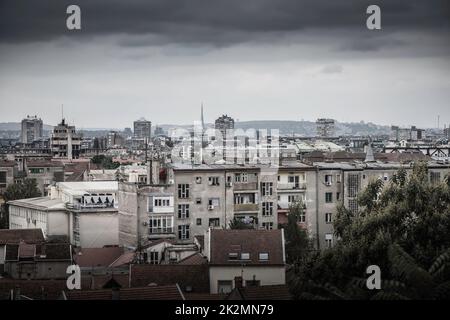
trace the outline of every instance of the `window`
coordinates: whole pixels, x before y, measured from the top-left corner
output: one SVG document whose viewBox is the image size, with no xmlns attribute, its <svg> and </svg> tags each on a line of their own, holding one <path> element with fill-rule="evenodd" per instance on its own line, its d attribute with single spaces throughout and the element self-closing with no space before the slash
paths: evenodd
<svg viewBox="0 0 450 320">
<path fill-rule="evenodd" d="M 264 182 L 261 184 L 261 188 L 262 196 L 271 196 L 273 193 L 273 183 L 271 182 Z"/>
<path fill-rule="evenodd" d="M 298 201 L 300 199 L 299 196 L 300 195 L 288 195 L 288 203 L 292 203 Z"/>
<path fill-rule="evenodd" d="M 327 185 L 331 185 L 332 183 L 332 175 L 330 174 L 326 175 L 325 176 L 325 182 Z"/>
<path fill-rule="evenodd" d="M 6 172 L 4 171 L 0 171 L 0 187 L 6 187 Z"/>
<path fill-rule="evenodd" d="M 190 226 L 188 225 L 179 225 L 178 228 L 178 238 L 181 240 L 185 240 L 189 239 L 190 235 Z"/>
<path fill-rule="evenodd" d="M 209 182 L 209 185 L 215 186 L 219 186 L 220 185 L 219 182 L 219 177 L 210 177 L 208 178 Z"/>
<path fill-rule="evenodd" d="M 151 251 L 150 254 L 150 258 L 149 263 L 152 264 L 159 264 L 159 252 L 155 251 Z"/>
<path fill-rule="evenodd" d="M 155 198 L 153 199 L 153 203 L 154 207 L 170 207 L 170 198 L 166 197 L 168 198 Z"/>
<path fill-rule="evenodd" d="M 272 230 L 273 228 L 273 222 L 263 222 L 262 224 L 262 228 L 266 230 Z"/>
<path fill-rule="evenodd" d="M 268 261 L 269 257 L 269 254 L 267 253 L 259 253 L 259 260 L 262 261 Z"/>
<path fill-rule="evenodd" d="M 336 195 L 336 200 L 339 201 L 340 199 L 340 192 L 337 192 Z"/>
<path fill-rule="evenodd" d="M 332 234 L 325 234 L 325 242 L 326 248 L 331 248 L 333 244 L 333 238 Z"/>
<path fill-rule="evenodd" d="M 358 174 L 352 173 L 348 175 L 348 196 L 351 197 L 356 197 L 359 191 L 360 183 L 360 175 Z"/>
<path fill-rule="evenodd" d="M 336 181 L 337 183 L 341 183 L 341 174 L 336 174 Z"/>
<path fill-rule="evenodd" d="M 178 184 L 178 198 L 189 198 L 189 184 Z"/>
<path fill-rule="evenodd" d="M 273 202 L 262 202 L 262 215 L 265 216 L 272 216 L 273 214 Z"/>
<path fill-rule="evenodd" d="M 179 204 L 178 207 L 178 218 L 180 219 L 184 219 L 189 218 L 189 210 L 190 212 L 189 204 Z"/>
<path fill-rule="evenodd" d="M 231 292 L 232 290 L 232 281 L 230 280 L 218 280 L 218 293 L 225 294 L 227 294 Z"/>
<path fill-rule="evenodd" d="M 209 221 L 209 226 L 212 227 L 219 227 L 220 225 L 220 219 L 218 218 L 210 218 Z"/>
<path fill-rule="evenodd" d="M 149 233 L 152 234 L 173 233 L 173 217 L 163 216 L 152 216 L 150 220 L 149 221 Z"/>
<path fill-rule="evenodd" d="M 349 209 L 351 212 L 356 213 L 358 212 L 358 203 L 356 199 L 349 199 L 349 204 L 348 202 Z"/>
<path fill-rule="evenodd" d="M 220 199 L 218 198 L 211 198 L 209 199 L 208 200 L 208 206 L 219 207 L 220 203 Z"/>
<path fill-rule="evenodd" d="M 235 175 L 235 182 L 239 183 L 240 182 L 244 183 L 248 182 L 248 174 L 246 173 L 238 173 L 236 174 Z"/>
<path fill-rule="evenodd" d="M 32 174 L 39 174 L 44 173 L 44 168 L 30 168 L 29 171 Z"/>
<path fill-rule="evenodd" d="M 201 218 L 197 218 L 196 220 L 196 224 L 197 226 L 201 226 L 202 224 L 202 219 Z"/>
<path fill-rule="evenodd" d="M 228 255 L 228 259 L 231 260 L 237 260 L 238 258 L 238 253 L 236 253 L 232 252 L 234 253 L 229 253 Z"/>
<path fill-rule="evenodd" d="M 440 172 L 430 172 L 430 183 L 432 184 L 436 184 L 440 183 Z"/>
<path fill-rule="evenodd" d="M 332 213 L 325 213 L 325 222 L 328 224 L 332 222 Z"/>
<path fill-rule="evenodd" d="M 299 222 L 304 223 L 306 222 L 306 215 L 305 210 L 302 210 L 300 213 L 299 218 Z"/>
<path fill-rule="evenodd" d="M 202 202 L 201 198 L 196 198 L 196 204 L 201 204 Z"/>
<path fill-rule="evenodd" d="M 250 253 L 241 253 L 241 260 L 250 260 Z"/>
<path fill-rule="evenodd" d="M 333 199 L 332 201 L 332 195 L 334 195 L 330 192 L 326 192 L 328 193 L 325 193 L 325 202 L 328 203 L 332 203 Z"/>
</svg>

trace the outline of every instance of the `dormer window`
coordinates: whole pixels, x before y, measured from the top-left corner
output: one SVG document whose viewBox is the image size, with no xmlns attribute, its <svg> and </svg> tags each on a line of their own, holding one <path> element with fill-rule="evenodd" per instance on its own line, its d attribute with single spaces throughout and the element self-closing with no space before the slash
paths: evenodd
<svg viewBox="0 0 450 320">
<path fill-rule="evenodd" d="M 269 257 L 269 254 L 267 253 L 259 253 L 259 260 L 262 261 L 268 261 Z"/>
<path fill-rule="evenodd" d="M 241 253 L 241 260 L 250 260 L 250 253 Z"/>
<path fill-rule="evenodd" d="M 228 259 L 231 260 L 237 260 L 238 258 L 238 253 L 229 253 L 228 255 Z"/>
</svg>

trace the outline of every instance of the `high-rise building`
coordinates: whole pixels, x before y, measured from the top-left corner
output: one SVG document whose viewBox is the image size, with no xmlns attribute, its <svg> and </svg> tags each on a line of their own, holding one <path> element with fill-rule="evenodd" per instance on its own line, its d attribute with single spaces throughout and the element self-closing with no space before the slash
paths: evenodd
<svg viewBox="0 0 450 320">
<path fill-rule="evenodd" d="M 320 137 L 326 138 L 327 137 L 331 137 L 334 135 L 335 125 L 335 120 L 332 119 L 320 118 L 316 120 L 316 128 L 317 136 Z"/>
<path fill-rule="evenodd" d="M 141 118 L 138 120 L 134 121 L 134 137 L 137 138 L 150 138 L 151 136 L 151 121 L 147 121 L 145 118 Z"/>
<path fill-rule="evenodd" d="M 215 122 L 215 129 L 220 131 L 221 132 L 223 137 L 227 136 L 226 135 L 226 131 L 232 129 L 234 129 L 234 119 L 226 115 L 222 115 L 222 116 L 216 119 Z"/>
<path fill-rule="evenodd" d="M 51 139 L 51 147 L 52 153 L 54 157 L 71 159 L 78 158 L 80 154 L 82 137 L 81 135 L 76 133 L 75 126 L 70 126 L 66 123 L 64 117 L 60 123 L 54 128 Z"/>
<path fill-rule="evenodd" d="M 41 139 L 43 136 L 43 121 L 35 115 L 36 116 L 29 116 L 28 114 L 27 118 L 23 119 L 21 123 L 21 143 L 31 143 L 34 141 Z"/>
</svg>

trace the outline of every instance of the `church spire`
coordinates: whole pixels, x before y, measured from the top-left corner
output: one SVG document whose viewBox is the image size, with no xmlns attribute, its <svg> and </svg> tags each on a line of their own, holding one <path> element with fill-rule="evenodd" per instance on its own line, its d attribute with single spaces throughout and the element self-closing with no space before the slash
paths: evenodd
<svg viewBox="0 0 450 320">
<path fill-rule="evenodd" d="M 204 119 L 203 103 L 202 101 L 201 106 L 201 122 L 202 130 L 203 132 L 205 128 Z"/>
</svg>

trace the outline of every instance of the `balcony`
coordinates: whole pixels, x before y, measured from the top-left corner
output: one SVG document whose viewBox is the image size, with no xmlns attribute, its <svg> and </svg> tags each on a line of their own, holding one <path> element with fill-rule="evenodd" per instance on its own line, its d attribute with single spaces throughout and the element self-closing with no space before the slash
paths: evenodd
<svg viewBox="0 0 450 320">
<path fill-rule="evenodd" d="M 236 182 L 234 185 L 234 190 L 237 191 L 243 191 L 254 190 L 258 190 L 258 183 L 256 182 Z"/>
<path fill-rule="evenodd" d="M 250 203 L 246 203 L 248 204 L 234 204 L 234 211 L 235 213 L 242 212 L 254 212 L 259 210 L 259 208 L 258 204 Z"/>
<path fill-rule="evenodd" d="M 89 211 L 103 209 L 117 209 L 117 207 L 113 204 L 115 203 L 92 204 L 88 204 L 70 203 L 66 203 L 65 206 L 67 209 L 72 210 L 82 211 L 84 210 Z"/>
<path fill-rule="evenodd" d="M 278 184 L 276 188 L 280 191 L 288 190 L 289 191 L 295 190 L 293 191 L 301 191 L 306 190 L 306 182 L 296 184 L 292 183 Z"/>
</svg>

